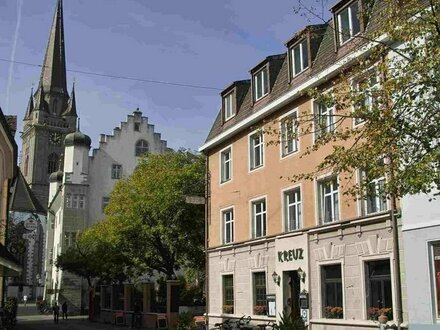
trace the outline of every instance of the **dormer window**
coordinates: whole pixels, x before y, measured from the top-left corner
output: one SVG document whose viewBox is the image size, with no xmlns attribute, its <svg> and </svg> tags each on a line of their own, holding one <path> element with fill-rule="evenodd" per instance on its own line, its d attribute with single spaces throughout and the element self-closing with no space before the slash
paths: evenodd
<svg viewBox="0 0 440 330">
<path fill-rule="evenodd" d="M 267 95 L 269 91 L 268 72 L 267 66 L 262 69 L 256 73 L 255 73 L 253 78 L 254 90 L 254 95 L 255 101 L 257 101 Z"/>
<path fill-rule="evenodd" d="M 295 46 L 291 48 L 290 52 L 291 56 L 292 76 L 294 76 L 300 73 L 309 67 L 308 48 L 308 44 L 307 40 L 303 40 L 303 41 L 299 43 Z"/>
<path fill-rule="evenodd" d="M 223 101 L 224 117 L 224 121 L 226 121 L 233 117 L 235 115 L 233 97 L 234 93 L 232 92 L 223 97 Z"/>
<path fill-rule="evenodd" d="M 352 38 L 360 32 L 361 28 L 360 20 L 359 15 L 359 1 L 355 1 L 337 13 L 337 22 L 338 28 L 337 30 L 339 34 L 339 44 L 343 44 Z"/>
</svg>

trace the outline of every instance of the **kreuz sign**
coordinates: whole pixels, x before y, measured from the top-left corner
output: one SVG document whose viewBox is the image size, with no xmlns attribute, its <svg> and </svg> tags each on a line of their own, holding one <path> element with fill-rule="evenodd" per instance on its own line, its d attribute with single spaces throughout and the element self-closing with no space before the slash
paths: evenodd
<svg viewBox="0 0 440 330">
<path fill-rule="evenodd" d="M 278 261 L 281 262 L 287 262 L 295 260 L 300 260 L 304 259 L 303 252 L 304 251 L 302 248 L 298 248 L 296 249 L 286 250 L 282 251 L 278 251 Z"/>
</svg>

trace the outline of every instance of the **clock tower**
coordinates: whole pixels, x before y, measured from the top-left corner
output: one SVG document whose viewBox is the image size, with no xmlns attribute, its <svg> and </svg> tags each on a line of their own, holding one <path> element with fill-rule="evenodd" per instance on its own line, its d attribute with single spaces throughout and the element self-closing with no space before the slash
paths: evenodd
<svg viewBox="0 0 440 330">
<path fill-rule="evenodd" d="M 74 85 L 69 97 L 67 89 L 64 38 L 63 15 L 62 0 L 57 0 L 56 7 L 51 28 L 42 70 L 37 90 L 31 93 L 26 113 L 23 121 L 21 170 L 27 182 L 42 205 L 46 208 L 48 203 L 49 183 L 49 177 L 52 172 L 56 172 L 59 168 L 60 158 L 64 148 L 63 142 L 66 134 L 76 131 L 77 118 Z"/>
</svg>

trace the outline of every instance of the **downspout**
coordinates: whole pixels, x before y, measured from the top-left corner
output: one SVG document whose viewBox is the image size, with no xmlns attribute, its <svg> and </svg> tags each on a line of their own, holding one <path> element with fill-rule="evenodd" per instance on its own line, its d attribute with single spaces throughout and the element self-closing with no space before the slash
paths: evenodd
<svg viewBox="0 0 440 330">
<path fill-rule="evenodd" d="M 205 303 L 206 307 L 205 316 L 206 314 L 205 321 L 207 326 L 209 327 L 209 259 L 208 255 L 209 241 L 209 236 L 210 202 L 210 185 L 209 162 L 209 158 L 206 154 L 205 171 L 205 289 L 206 301 Z"/>
</svg>

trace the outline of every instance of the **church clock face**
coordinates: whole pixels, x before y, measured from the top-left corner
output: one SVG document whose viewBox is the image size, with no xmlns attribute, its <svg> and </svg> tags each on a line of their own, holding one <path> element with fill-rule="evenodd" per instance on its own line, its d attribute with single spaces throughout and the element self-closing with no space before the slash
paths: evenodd
<svg viewBox="0 0 440 330">
<path fill-rule="evenodd" d="M 62 140 L 62 136 L 61 133 L 55 132 L 51 132 L 49 138 L 49 143 L 53 145 L 61 145 Z"/>
</svg>

